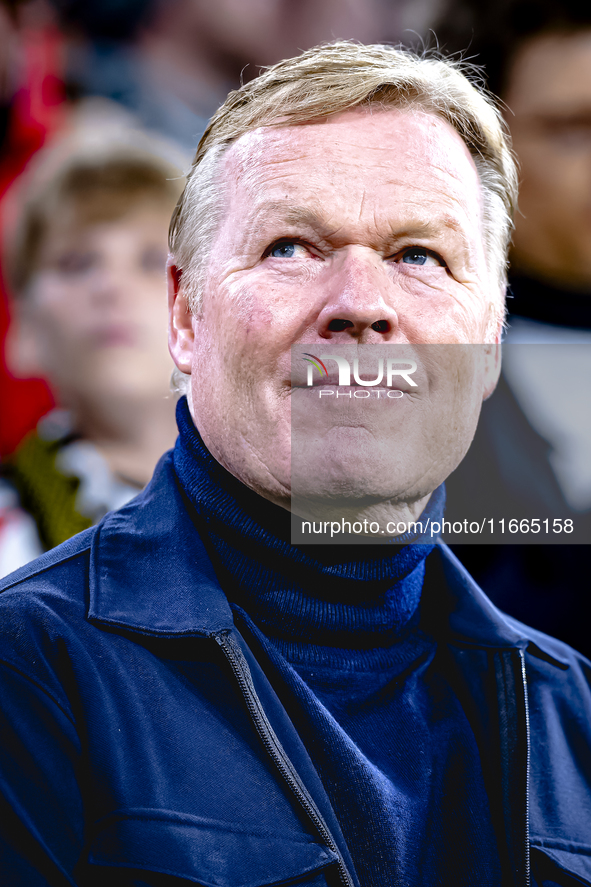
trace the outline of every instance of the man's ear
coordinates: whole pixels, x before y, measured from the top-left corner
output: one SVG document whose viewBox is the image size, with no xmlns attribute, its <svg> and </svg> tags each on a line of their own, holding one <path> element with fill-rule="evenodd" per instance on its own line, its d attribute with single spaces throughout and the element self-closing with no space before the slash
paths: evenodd
<svg viewBox="0 0 591 887">
<path fill-rule="evenodd" d="M 494 300 L 489 303 L 490 326 L 486 332 L 483 342 L 487 344 L 478 347 L 484 347 L 483 386 L 483 401 L 489 398 L 493 393 L 500 377 L 502 348 L 501 344 L 504 327 L 503 317 L 499 317 L 498 303 Z M 503 290 L 503 305 L 506 294 Z"/>
<path fill-rule="evenodd" d="M 169 313 L 168 334 L 169 349 L 174 362 L 180 371 L 186 374 L 191 374 L 194 339 L 193 315 L 181 287 L 182 270 L 177 267 L 172 257 L 169 256 L 167 267 L 168 299 L 168 309 Z"/>
<path fill-rule="evenodd" d="M 483 400 L 487 399 L 491 396 L 495 389 L 499 379 L 501 370 L 501 359 L 502 347 L 500 341 L 500 331 L 496 342 L 482 346 L 484 349 L 484 367 L 483 390 Z"/>
</svg>

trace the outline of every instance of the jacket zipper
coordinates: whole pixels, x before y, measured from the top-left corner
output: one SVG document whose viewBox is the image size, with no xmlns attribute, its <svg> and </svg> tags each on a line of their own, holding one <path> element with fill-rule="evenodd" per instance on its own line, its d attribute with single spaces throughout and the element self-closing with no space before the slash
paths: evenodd
<svg viewBox="0 0 591 887">
<path fill-rule="evenodd" d="M 512 875 L 511 883 L 518 887 L 531 887 L 530 859 L 529 810 L 530 727 L 525 657 L 522 649 L 505 653 L 501 652 L 494 655 L 497 662 L 497 689 L 500 711 L 503 715 L 501 722 L 501 777 L 504 823 Z"/>
<path fill-rule="evenodd" d="M 519 653 L 521 666 L 521 675 L 523 686 L 526 734 L 526 781 L 525 826 L 525 887 L 530 887 L 531 879 L 530 856 L 529 810 L 530 778 L 530 756 L 531 752 L 530 731 L 530 725 L 527 680 L 524 650 L 519 649 Z"/>
<path fill-rule="evenodd" d="M 299 777 L 293 765 L 284 750 L 267 717 L 254 687 L 249 667 L 241 650 L 228 631 L 223 631 L 213 635 L 224 654 L 230 666 L 238 684 L 250 715 L 259 736 L 267 752 L 274 762 L 281 775 L 315 826 L 326 846 L 337 856 L 340 879 L 344 887 L 354 887 L 354 883 L 349 873 L 336 843 L 315 803 Z"/>
<path fill-rule="evenodd" d="M 338 847 L 323 818 L 284 750 L 267 717 L 254 687 L 249 667 L 240 648 L 230 636 L 229 630 L 214 634 L 216 641 L 222 650 L 235 677 L 256 730 L 267 752 L 274 762 L 281 775 L 315 826 L 326 846 L 337 856 L 340 879 L 344 887 L 354 887 L 354 883 L 347 869 Z M 529 793 L 531 744 L 527 681 L 524 652 L 519 649 L 520 673 L 522 682 L 526 735 L 526 771 L 524 832 L 525 836 L 525 856 L 524 887 L 531 886 L 529 819 Z"/>
</svg>

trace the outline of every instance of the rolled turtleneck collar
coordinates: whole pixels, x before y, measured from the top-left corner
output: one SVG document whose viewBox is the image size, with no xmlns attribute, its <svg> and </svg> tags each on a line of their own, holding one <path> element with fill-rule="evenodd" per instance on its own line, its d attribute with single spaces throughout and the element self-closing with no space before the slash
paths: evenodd
<svg viewBox="0 0 591 887">
<path fill-rule="evenodd" d="M 177 408 L 177 420 L 180 433 L 174 453 L 175 469 L 186 495 L 190 512 L 211 557 L 223 588 L 231 603 L 241 608 L 268 638 L 291 646 L 312 645 L 369 652 L 390 647 L 407 634 L 416 621 L 424 575 L 425 559 L 434 547 L 434 543 L 345 546 L 293 546 L 290 541 L 291 525 L 289 512 L 269 502 L 248 488 L 225 470 L 209 453 L 192 421 L 186 399 L 182 397 Z M 432 495 L 422 517 L 437 520 L 442 516 L 445 494 L 441 486 Z"/>
</svg>

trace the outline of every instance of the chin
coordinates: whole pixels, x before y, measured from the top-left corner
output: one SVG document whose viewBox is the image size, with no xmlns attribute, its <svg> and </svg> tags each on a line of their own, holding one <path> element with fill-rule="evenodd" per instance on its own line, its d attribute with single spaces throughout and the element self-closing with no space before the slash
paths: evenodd
<svg viewBox="0 0 591 887">
<path fill-rule="evenodd" d="M 292 495 L 312 502 L 325 503 L 340 501 L 345 505 L 355 507 L 377 502 L 406 499 L 408 495 L 416 499 L 417 493 L 422 494 L 423 485 L 415 484 L 412 479 L 391 474 L 386 479 L 381 472 L 376 475 L 352 471 L 348 473 L 334 473 L 292 477 Z"/>
</svg>

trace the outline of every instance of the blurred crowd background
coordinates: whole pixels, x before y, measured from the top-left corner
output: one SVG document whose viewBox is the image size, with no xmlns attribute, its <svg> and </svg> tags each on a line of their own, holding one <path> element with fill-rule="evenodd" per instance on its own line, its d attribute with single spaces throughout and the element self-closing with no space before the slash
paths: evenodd
<svg viewBox="0 0 591 887">
<path fill-rule="evenodd" d="M 588 4 L 542 0 L 125 0 L 1 0 L 0 7 L 0 333 L 0 576 L 94 523 L 144 487 L 159 456 L 175 441 L 174 402 L 169 385 L 172 366 L 166 346 L 164 261 L 168 220 L 206 122 L 228 93 L 263 67 L 321 42 L 342 38 L 434 48 L 480 67 L 472 73 L 499 98 L 521 168 L 521 197 L 511 258 L 507 343 L 545 346 L 509 349 L 499 389 L 486 405 L 473 448 L 448 485 L 448 512 L 461 517 L 468 501 L 486 516 L 516 517 L 570 516 L 591 542 L 591 10 Z M 458 554 L 499 607 L 591 654 L 585 617 L 589 567 L 589 545 L 518 545 L 457 545 Z M 557 347 L 567 384 L 559 384 L 546 346 Z"/>
</svg>

